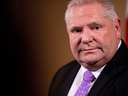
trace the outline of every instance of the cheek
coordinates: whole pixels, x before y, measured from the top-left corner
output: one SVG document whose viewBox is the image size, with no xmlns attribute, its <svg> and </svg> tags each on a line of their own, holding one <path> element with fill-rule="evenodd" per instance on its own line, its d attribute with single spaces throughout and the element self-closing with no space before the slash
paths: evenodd
<svg viewBox="0 0 128 96">
<path fill-rule="evenodd" d="M 80 38 L 78 37 L 69 36 L 70 44 L 70 45 L 72 52 L 76 52 L 77 51 L 79 46 Z"/>
<path fill-rule="evenodd" d="M 102 34 L 99 38 L 98 37 L 100 45 L 105 55 L 106 54 L 108 57 L 110 54 L 114 54 L 116 49 L 117 49 L 118 44 L 117 41 L 117 37 L 115 33 L 111 34 L 113 32 L 110 31 L 105 34 Z M 111 32 L 111 33 L 110 34 L 110 32 Z"/>
<path fill-rule="evenodd" d="M 76 46 L 76 41 L 74 39 L 70 38 L 70 46 L 72 51 L 75 50 Z"/>
<path fill-rule="evenodd" d="M 106 45 L 111 41 L 112 43 L 111 39 L 112 40 L 113 37 L 111 33 L 111 30 L 107 30 L 105 27 L 105 29 L 98 33 L 96 33 L 94 37 L 96 41 L 100 42 L 101 44 Z"/>
</svg>

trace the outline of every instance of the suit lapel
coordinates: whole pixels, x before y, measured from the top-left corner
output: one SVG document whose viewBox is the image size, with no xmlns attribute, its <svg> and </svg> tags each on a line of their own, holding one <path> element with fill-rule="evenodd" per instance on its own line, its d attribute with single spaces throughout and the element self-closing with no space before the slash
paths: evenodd
<svg viewBox="0 0 128 96">
<path fill-rule="evenodd" d="M 125 58 L 127 57 L 128 51 L 128 50 L 124 42 L 122 40 L 122 43 L 119 49 L 118 50 L 115 55 L 110 62 L 108 62 L 106 66 L 103 70 L 100 75 L 97 79 L 96 81 L 89 92 L 87 96 L 98 96 L 98 95 L 101 91 L 103 87 L 107 84 L 108 81 L 114 77 L 115 79 L 116 77 L 115 78 L 114 76 L 119 74 L 123 69 L 125 65 Z"/>
<path fill-rule="evenodd" d="M 74 65 L 76 65 L 73 69 L 71 66 L 70 71 L 67 77 L 66 76 L 66 80 L 64 81 L 59 93 L 57 96 L 67 96 L 68 93 L 72 84 L 77 73 L 80 68 L 80 64 L 77 62 L 75 62 Z M 67 75 L 67 74 L 66 73 L 66 75 Z"/>
<path fill-rule="evenodd" d="M 98 77 L 96 81 L 89 92 L 87 96 L 98 96 L 98 94 L 102 89 L 107 82 L 113 77 L 119 73 L 119 72 L 115 67 L 112 71 L 111 69 L 107 70 L 105 69 L 109 69 L 107 67 L 112 68 L 112 66 L 106 66 L 106 67 L 102 72 L 99 77 Z M 114 64 L 110 64 L 108 65 L 112 65 Z"/>
</svg>

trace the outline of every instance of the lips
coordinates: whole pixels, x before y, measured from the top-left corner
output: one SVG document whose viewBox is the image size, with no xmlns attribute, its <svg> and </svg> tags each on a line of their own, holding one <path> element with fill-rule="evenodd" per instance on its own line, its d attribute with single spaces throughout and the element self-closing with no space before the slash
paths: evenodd
<svg viewBox="0 0 128 96">
<path fill-rule="evenodd" d="M 88 52 L 93 52 L 98 49 L 102 50 L 100 49 L 102 48 L 97 47 L 95 48 L 84 48 L 86 49 L 82 48 L 84 49 L 81 48 L 79 52 L 83 52 L 81 51 Z"/>
<path fill-rule="evenodd" d="M 96 49 L 97 48 L 93 49 L 84 49 L 81 51 L 91 51 Z"/>
</svg>

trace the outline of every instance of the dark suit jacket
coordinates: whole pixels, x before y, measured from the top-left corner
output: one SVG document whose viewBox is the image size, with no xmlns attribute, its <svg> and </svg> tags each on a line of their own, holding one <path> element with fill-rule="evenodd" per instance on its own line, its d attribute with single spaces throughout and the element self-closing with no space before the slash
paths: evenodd
<svg viewBox="0 0 128 96">
<path fill-rule="evenodd" d="M 120 47 L 112 59 L 108 62 L 106 66 L 101 73 L 92 87 L 87 96 L 128 96 L 128 49 L 124 42 L 122 40 L 122 43 Z M 60 69 L 59 70 L 54 77 L 50 87 L 49 94 L 48 96 L 67 96 L 67 95 L 77 73 L 80 67 L 80 64 L 75 60 L 64 66 Z"/>
</svg>

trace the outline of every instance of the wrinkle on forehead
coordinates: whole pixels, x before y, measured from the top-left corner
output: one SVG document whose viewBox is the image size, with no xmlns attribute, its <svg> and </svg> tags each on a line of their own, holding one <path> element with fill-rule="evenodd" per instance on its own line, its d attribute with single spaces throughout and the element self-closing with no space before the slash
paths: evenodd
<svg viewBox="0 0 128 96">
<path fill-rule="evenodd" d="M 68 16 L 68 20 L 67 21 L 71 19 L 69 18 L 74 18 L 74 19 L 78 17 L 80 18 L 88 16 L 92 17 L 93 16 L 97 15 L 98 14 L 99 16 L 99 12 L 101 16 L 104 16 L 103 12 L 104 14 L 103 9 L 103 8 L 101 4 L 97 3 L 95 3 L 93 4 L 83 5 L 79 6 L 75 6 L 70 9 Z M 98 8 L 95 8 L 96 6 Z M 93 7 L 94 5 L 95 7 Z M 91 9 L 91 10 L 90 11 L 90 9 Z M 85 12 L 84 13 L 84 11 L 85 11 Z"/>
<path fill-rule="evenodd" d="M 79 24 L 80 27 L 86 25 L 93 24 L 91 23 L 95 24 L 93 23 L 101 24 L 102 25 L 105 21 L 103 20 L 105 20 L 103 15 L 102 17 L 102 13 L 97 10 L 94 9 L 89 11 L 90 10 L 85 9 L 89 7 L 85 6 L 81 6 L 83 7 L 82 9 L 80 5 L 80 7 L 74 7 L 74 9 L 72 9 L 69 15 L 69 20 L 67 25 L 70 25 L 70 27 L 78 26 Z M 90 9 L 92 7 L 91 5 Z"/>
</svg>

